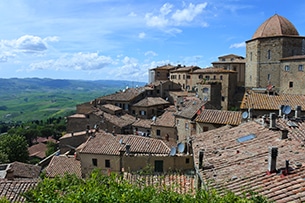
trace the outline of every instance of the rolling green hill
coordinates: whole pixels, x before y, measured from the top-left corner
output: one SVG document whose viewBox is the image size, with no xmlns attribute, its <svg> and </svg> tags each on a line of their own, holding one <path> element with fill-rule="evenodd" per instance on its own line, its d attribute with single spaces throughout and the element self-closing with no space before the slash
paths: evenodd
<svg viewBox="0 0 305 203">
<path fill-rule="evenodd" d="M 22 79 L 14 78 L 10 79 L 0 79 L 0 121 L 4 122 L 15 121 L 20 121 L 43 120 L 52 117 L 65 116 L 74 113 L 77 104 L 80 104 L 101 96 L 113 93 L 128 86 L 131 87 L 142 86 L 146 83 L 126 81 L 100 80 L 95 81 L 73 80 L 68 80 L 29 78 Z"/>
</svg>

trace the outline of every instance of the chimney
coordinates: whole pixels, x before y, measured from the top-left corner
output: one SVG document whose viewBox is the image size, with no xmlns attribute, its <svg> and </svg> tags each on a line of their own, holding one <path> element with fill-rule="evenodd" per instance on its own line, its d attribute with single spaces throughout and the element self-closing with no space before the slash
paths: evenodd
<svg viewBox="0 0 305 203">
<path fill-rule="evenodd" d="M 283 129 L 282 131 L 281 129 L 281 135 L 280 139 L 283 139 L 281 140 L 286 139 L 288 138 L 288 130 L 287 129 Z"/>
<path fill-rule="evenodd" d="M 276 172 L 276 161 L 278 153 L 278 148 L 273 146 L 271 147 L 269 147 L 268 154 L 268 170 L 267 172 L 268 174 Z"/>
<path fill-rule="evenodd" d="M 284 107 L 284 105 L 280 105 L 279 108 L 279 117 L 282 117 L 282 113 L 284 113 L 282 111 Z"/>
<path fill-rule="evenodd" d="M 9 180 L 13 180 L 14 178 L 14 170 L 12 168 L 8 168 L 6 171 L 7 175 L 6 173 L 6 178 Z"/>
<path fill-rule="evenodd" d="M 127 145 L 125 146 L 126 150 L 126 154 L 129 155 L 130 151 L 130 147 L 132 146 L 129 145 Z"/>
<path fill-rule="evenodd" d="M 74 136 L 74 132 L 72 130 L 71 134 L 72 138 Z"/>
<path fill-rule="evenodd" d="M 199 169 L 201 169 L 203 164 L 204 150 L 205 149 L 201 149 L 199 152 Z"/>
<path fill-rule="evenodd" d="M 275 129 L 276 127 L 276 114 L 274 113 L 270 113 L 270 124 L 269 129 Z"/>
<path fill-rule="evenodd" d="M 296 106 L 295 109 L 295 118 L 300 118 L 301 114 L 301 106 Z"/>
</svg>

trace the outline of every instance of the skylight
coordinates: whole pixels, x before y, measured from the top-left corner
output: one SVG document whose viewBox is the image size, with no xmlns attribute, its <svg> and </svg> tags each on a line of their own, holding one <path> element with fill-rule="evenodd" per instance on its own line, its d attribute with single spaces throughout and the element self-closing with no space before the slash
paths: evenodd
<svg viewBox="0 0 305 203">
<path fill-rule="evenodd" d="M 239 138 L 236 140 L 240 143 L 251 140 L 255 138 L 256 138 L 255 134 L 249 134 L 247 135 Z"/>
</svg>

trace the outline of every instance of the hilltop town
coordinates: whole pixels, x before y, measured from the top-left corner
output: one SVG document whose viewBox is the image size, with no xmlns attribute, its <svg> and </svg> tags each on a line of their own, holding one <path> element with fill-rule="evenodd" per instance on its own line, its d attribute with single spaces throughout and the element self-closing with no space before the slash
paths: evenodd
<svg viewBox="0 0 305 203">
<path fill-rule="evenodd" d="M 75 114 L 67 117 L 67 133 L 59 139 L 59 151 L 53 155 L 42 160 L 33 170 L 37 172 L 41 166 L 48 177 L 72 173 L 85 178 L 92 170 L 99 168 L 104 174 L 117 173 L 131 181 L 135 174 L 145 171 L 146 174 L 176 174 L 176 179 L 167 179 L 168 183 L 176 182 L 185 193 L 191 189 L 206 189 L 213 188 L 221 191 L 230 190 L 238 194 L 250 189 L 276 202 L 305 202 L 305 156 L 305 79 L 304 67 L 305 63 L 305 36 L 300 36 L 293 24 L 284 17 L 276 14 L 263 22 L 246 44 L 246 57 L 231 54 L 217 57 L 219 61 L 211 62 L 212 66 L 207 68 L 192 66 L 166 64 L 149 70 L 149 83 L 142 87 L 126 88 L 120 91 L 77 105 Z M 12 171 L 8 164 L 3 170 L 4 177 L 31 178 L 35 177 L 17 175 L 18 167 Z M 27 184 L 33 184 L 32 180 Z"/>
</svg>

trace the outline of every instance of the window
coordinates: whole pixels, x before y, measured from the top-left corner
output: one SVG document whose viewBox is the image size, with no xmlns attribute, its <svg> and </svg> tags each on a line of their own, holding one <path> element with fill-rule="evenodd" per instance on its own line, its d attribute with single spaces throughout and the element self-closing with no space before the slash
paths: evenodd
<svg viewBox="0 0 305 203">
<path fill-rule="evenodd" d="M 185 75 L 183 75 L 183 79 L 185 79 Z"/>
<path fill-rule="evenodd" d="M 289 82 L 289 88 L 292 88 L 293 86 L 293 82 Z"/>
<path fill-rule="evenodd" d="M 190 159 L 188 158 L 186 158 L 186 162 L 184 163 L 189 164 L 190 163 Z"/>
<path fill-rule="evenodd" d="M 289 65 L 285 65 L 285 69 L 284 67 L 285 71 L 290 71 L 290 66 Z"/>
<path fill-rule="evenodd" d="M 214 74 L 213 79 L 216 80 L 216 76 Z"/>
<path fill-rule="evenodd" d="M 198 77 L 199 79 L 203 79 L 203 75 L 201 73 Z"/>
<path fill-rule="evenodd" d="M 250 61 L 252 61 L 252 52 L 250 52 Z"/>
<path fill-rule="evenodd" d="M 202 89 L 203 94 L 204 93 L 208 93 L 209 92 L 209 88 L 206 87 Z"/>
<path fill-rule="evenodd" d="M 105 166 L 106 168 L 110 168 L 110 160 L 105 160 Z"/>
<path fill-rule="evenodd" d="M 160 76 L 160 72 L 157 72 L 157 76 L 159 77 Z"/>
<path fill-rule="evenodd" d="M 223 95 L 222 97 L 222 101 L 225 101 L 225 97 Z"/>
<path fill-rule="evenodd" d="M 205 126 L 203 128 L 203 132 L 205 132 L 209 130 L 209 128 Z"/>
<path fill-rule="evenodd" d="M 180 80 L 181 79 L 181 75 L 178 75 L 178 79 Z"/>
<path fill-rule="evenodd" d="M 141 112 L 140 110 L 140 115 L 144 116 L 145 114 L 146 116 L 146 111 L 142 110 Z"/>
<path fill-rule="evenodd" d="M 205 79 L 208 80 L 210 79 L 210 76 L 206 75 L 208 76 L 205 76 Z"/>
<path fill-rule="evenodd" d="M 303 71 L 303 65 L 299 65 L 298 67 L 298 71 Z"/>
<path fill-rule="evenodd" d="M 179 125 L 179 120 L 177 118 L 176 122 L 176 125 Z"/>
<path fill-rule="evenodd" d="M 186 78 L 189 79 L 190 79 L 190 75 L 187 75 Z"/>
<path fill-rule="evenodd" d="M 220 79 L 221 80 L 223 80 L 223 76 L 221 74 Z"/>
<path fill-rule="evenodd" d="M 269 73 L 267 76 L 267 80 L 270 81 L 271 77 L 271 75 Z"/>
<path fill-rule="evenodd" d="M 97 159 L 95 158 L 92 159 L 92 164 L 93 166 L 97 166 Z"/>
<path fill-rule="evenodd" d="M 271 59 L 271 51 L 269 49 L 267 52 L 267 59 Z"/>
<path fill-rule="evenodd" d="M 157 129 L 156 134 L 158 135 L 156 136 L 161 136 L 161 130 Z"/>
</svg>

